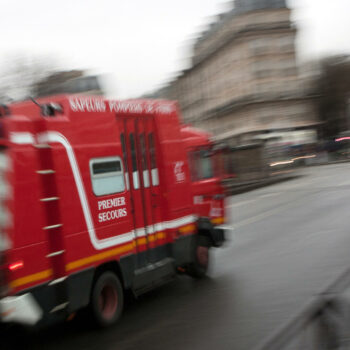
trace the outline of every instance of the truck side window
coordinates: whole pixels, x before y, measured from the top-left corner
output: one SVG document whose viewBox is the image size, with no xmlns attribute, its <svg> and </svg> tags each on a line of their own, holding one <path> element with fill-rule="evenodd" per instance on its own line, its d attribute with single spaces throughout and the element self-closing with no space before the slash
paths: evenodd
<svg viewBox="0 0 350 350">
<path fill-rule="evenodd" d="M 123 155 L 123 159 L 125 171 L 125 177 L 126 187 L 128 191 L 129 189 L 129 181 L 127 157 L 126 150 L 126 146 L 124 133 L 121 133 L 120 136 L 122 148 Z"/>
<path fill-rule="evenodd" d="M 149 133 L 148 136 L 148 140 L 150 152 L 151 167 L 151 171 L 152 185 L 154 186 L 158 186 L 159 184 L 159 177 L 157 165 L 156 160 L 156 152 L 155 148 L 154 135 L 153 133 Z"/>
<path fill-rule="evenodd" d="M 139 177 L 137 163 L 136 151 L 135 138 L 133 133 L 130 133 L 129 137 L 130 141 L 131 152 L 132 164 L 133 182 L 134 189 L 139 189 L 140 186 L 139 181 Z"/>
<path fill-rule="evenodd" d="M 125 189 L 124 177 L 122 163 L 121 159 L 118 157 L 105 157 L 101 158 L 97 158 L 90 160 L 90 169 L 93 191 L 96 196 L 100 196 L 105 195 L 123 192 Z"/>
<path fill-rule="evenodd" d="M 140 139 L 140 144 L 142 156 L 141 154 L 141 161 L 143 173 L 143 179 L 144 187 L 147 188 L 150 186 L 149 172 L 148 168 L 148 161 L 146 151 L 146 145 L 145 134 L 143 133 L 139 135 Z"/>
</svg>

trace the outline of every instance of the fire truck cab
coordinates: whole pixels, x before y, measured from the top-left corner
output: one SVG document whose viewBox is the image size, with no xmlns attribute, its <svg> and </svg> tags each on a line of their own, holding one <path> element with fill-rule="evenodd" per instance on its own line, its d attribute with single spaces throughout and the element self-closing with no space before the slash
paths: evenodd
<svg viewBox="0 0 350 350">
<path fill-rule="evenodd" d="M 32 325 L 44 324 L 64 319 L 81 309 L 88 308 L 99 326 L 107 326 L 117 320 L 123 311 L 123 292 L 130 289 L 136 296 L 170 280 L 180 271 L 201 278 L 207 271 L 210 247 L 220 247 L 224 241 L 224 230 L 221 226 L 225 221 L 223 188 L 212 161 L 212 143 L 208 134 L 180 123 L 177 105 L 170 101 L 138 100 L 121 101 L 107 100 L 100 97 L 57 96 L 34 101 L 29 101 L 1 107 L 0 128 L 0 322 L 11 322 Z"/>
</svg>

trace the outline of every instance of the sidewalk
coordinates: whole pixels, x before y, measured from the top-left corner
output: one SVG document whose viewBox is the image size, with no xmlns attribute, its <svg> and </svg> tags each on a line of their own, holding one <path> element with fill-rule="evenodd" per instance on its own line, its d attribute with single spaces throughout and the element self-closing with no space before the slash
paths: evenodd
<svg viewBox="0 0 350 350">
<path fill-rule="evenodd" d="M 300 167 L 285 171 L 272 174 L 267 178 L 257 180 L 247 181 L 241 181 L 237 182 L 233 181 L 229 184 L 226 185 L 226 194 L 231 195 L 240 194 L 246 192 L 259 188 L 272 185 L 278 183 L 294 179 L 303 176 L 302 169 L 317 166 L 323 166 L 341 164 L 350 162 L 350 159 L 345 159 L 343 160 L 333 160 L 326 163 L 318 163 L 310 164 Z"/>
<path fill-rule="evenodd" d="M 263 187 L 268 186 L 282 182 L 294 179 L 302 176 L 299 171 L 295 170 L 291 170 L 293 171 L 284 172 L 274 174 L 267 178 L 258 180 L 242 182 L 232 183 L 226 187 L 226 191 L 228 195 L 234 195 L 239 194 Z"/>
<path fill-rule="evenodd" d="M 344 159 L 340 160 L 331 160 L 327 162 L 315 163 L 317 162 L 305 165 L 305 167 L 318 166 L 334 165 L 337 164 L 346 163 L 350 162 L 350 159 Z"/>
</svg>

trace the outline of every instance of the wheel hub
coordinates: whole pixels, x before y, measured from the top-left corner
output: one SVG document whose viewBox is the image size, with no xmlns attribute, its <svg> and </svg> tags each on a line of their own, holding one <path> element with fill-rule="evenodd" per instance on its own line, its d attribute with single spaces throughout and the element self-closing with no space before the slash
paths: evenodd
<svg viewBox="0 0 350 350">
<path fill-rule="evenodd" d="M 99 307 L 101 311 L 101 313 L 105 319 L 112 319 L 117 309 L 118 301 L 117 291 L 110 285 L 105 285 L 102 289 L 99 296 Z"/>
<path fill-rule="evenodd" d="M 209 257 L 208 252 L 209 251 L 208 247 L 200 246 L 198 246 L 197 249 L 197 257 L 198 263 L 202 266 L 207 266 L 208 264 Z"/>
</svg>

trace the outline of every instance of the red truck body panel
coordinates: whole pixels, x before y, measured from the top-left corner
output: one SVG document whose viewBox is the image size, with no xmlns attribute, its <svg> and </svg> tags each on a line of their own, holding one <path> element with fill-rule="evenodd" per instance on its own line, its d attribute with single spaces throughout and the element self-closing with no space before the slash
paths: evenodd
<svg viewBox="0 0 350 350">
<path fill-rule="evenodd" d="M 214 226 L 224 222 L 223 196 L 219 178 L 215 177 L 201 181 L 191 181 L 188 153 L 197 149 L 210 149 L 212 143 L 208 134 L 180 124 L 178 107 L 175 102 L 142 100 L 118 101 L 105 100 L 99 97 L 59 96 L 38 100 L 41 105 L 52 103 L 59 107 L 53 115 L 43 116 L 39 107 L 31 101 L 10 105 L 10 115 L 1 118 L 2 134 L 0 145 L 11 164 L 4 173 L 12 193 L 3 199 L 13 221 L 4 230 L 12 246 L 4 254 L 6 258 L 6 280 L 9 287 L 7 295 L 15 296 L 40 287 L 44 290 L 49 286 L 76 275 L 83 271 L 91 271 L 111 261 L 132 261 L 122 273 L 125 287 L 133 288 L 133 272 L 140 268 L 174 255 L 172 246 L 180 240 L 198 233 L 197 218 L 202 217 L 209 218 Z M 183 265 L 175 259 L 175 266 Z"/>
</svg>

